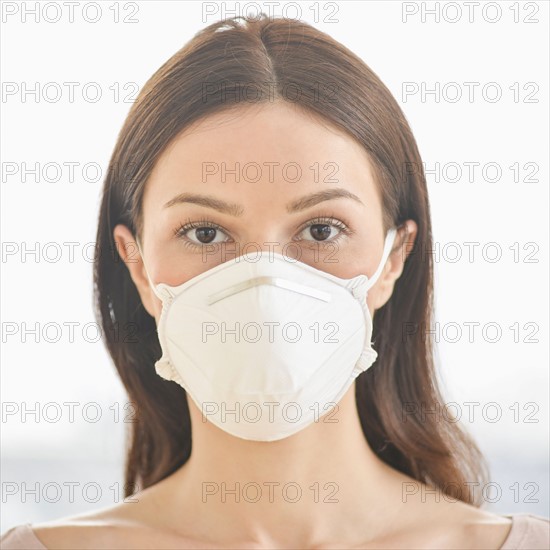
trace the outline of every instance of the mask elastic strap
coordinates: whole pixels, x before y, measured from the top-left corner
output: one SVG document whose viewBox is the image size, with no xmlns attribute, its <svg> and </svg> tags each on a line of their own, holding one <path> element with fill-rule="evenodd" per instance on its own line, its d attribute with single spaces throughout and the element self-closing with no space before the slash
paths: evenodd
<svg viewBox="0 0 550 550">
<path fill-rule="evenodd" d="M 367 290 L 373 286 L 377 280 L 381 273 L 384 267 L 393 245 L 397 232 L 396 228 L 389 229 L 385 239 L 385 243 L 381 260 L 375 272 L 372 276 L 368 281 L 367 286 Z"/>
<path fill-rule="evenodd" d="M 140 253 L 144 269 L 150 285 L 152 289 L 156 296 L 160 299 L 162 299 L 162 297 L 157 290 L 148 272 L 144 259 L 144 255 L 137 237 L 135 241 L 138 249 Z"/>
</svg>

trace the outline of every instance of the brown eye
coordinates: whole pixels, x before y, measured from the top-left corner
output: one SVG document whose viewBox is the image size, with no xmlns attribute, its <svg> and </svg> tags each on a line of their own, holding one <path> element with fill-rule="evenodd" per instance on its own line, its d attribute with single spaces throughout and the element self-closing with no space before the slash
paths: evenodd
<svg viewBox="0 0 550 550">
<path fill-rule="evenodd" d="M 186 240 L 194 245 L 200 246 L 209 244 L 226 242 L 228 239 L 226 232 L 219 226 L 210 222 L 200 221 L 191 221 L 183 225 L 175 232 L 177 236 Z"/>
<path fill-rule="evenodd" d="M 313 220 L 309 224 L 303 227 L 299 234 L 299 239 L 302 240 L 312 242 L 322 242 L 330 240 L 334 240 L 339 237 L 342 233 L 346 234 L 346 226 L 337 220 Z"/>
<path fill-rule="evenodd" d="M 309 227 L 310 234 L 315 240 L 322 241 L 328 239 L 331 235 L 332 227 L 327 224 L 314 224 Z"/>
<path fill-rule="evenodd" d="M 209 227 L 203 227 L 195 229 L 195 236 L 201 244 L 208 244 L 212 242 L 216 236 L 217 230 L 213 228 Z"/>
</svg>

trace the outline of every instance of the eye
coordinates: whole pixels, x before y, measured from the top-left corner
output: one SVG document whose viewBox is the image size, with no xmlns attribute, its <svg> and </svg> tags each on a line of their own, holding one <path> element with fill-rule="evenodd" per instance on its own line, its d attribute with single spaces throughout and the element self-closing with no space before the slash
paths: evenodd
<svg viewBox="0 0 550 550">
<path fill-rule="evenodd" d="M 175 232 L 176 236 L 186 239 L 191 243 L 198 246 L 210 244 L 214 244 L 224 242 L 228 240 L 228 238 L 224 230 L 219 226 L 207 220 L 193 221 L 195 222 L 190 221 L 178 227 Z"/>
<path fill-rule="evenodd" d="M 333 240 L 342 234 L 350 234 L 349 230 L 345 224 L 339 220 L 332 218 L 316 218 L 316 219 L 309 221 L 300 231 L 298 238 L 299 240 L 314 241 L 320 242 Z"/>
<path fill-rule="evenodd" d="M 230 241 L 230 238 L 225 230 L 217 224 L 205 219 L 194 221 L 188 220 L 184 223 L 179 225 L 174 232 L 175 236 L 183 239 L 185 245 L 200 247 L 210 244 L 217 244 Z M 318 217 L 307 222 L 299 231 L 296 241 L 304 241 L 312 243 L 332 242 L 338 240 L 343 235 L 351 235 L 352 231 L 341 221 L 332 217 Z"/>
</svg>

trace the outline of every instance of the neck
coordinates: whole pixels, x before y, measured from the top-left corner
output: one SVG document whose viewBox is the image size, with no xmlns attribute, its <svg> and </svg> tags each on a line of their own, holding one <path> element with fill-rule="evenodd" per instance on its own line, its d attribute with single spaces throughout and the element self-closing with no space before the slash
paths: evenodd
<svg viewBox="0 0 550 550">
<path fill-rule="evenodd" d="M 291 437 L 272 442 L 249 441 L 231 436 L 209 423 L 202 422 L 201 413 L 189 398 L 193 433 L 191 457 L 186 464 L 166 480 L 171 504 L 167 509 L 174 510 L 174 526 L 181 527 L 183 515 L 193 531 L 200 530 L 201 518 L 210 526 L 212 517 L 216 518 L 216 534 L 210 529 L 206 535 L 225 542 L 243 543 L 253 541 L 262 545 L 275 544 L 279 547 L 309 547 L 329 543 L 357 543 L 363 533 L 374 536 L 385 531 L 399 512 L 403 479 L 409 479 L 383 463 L 370 448 L 362 431 L 355 404 L 355 387 L 354 383 L 339 404 L 336 412 L 327 415 Z"/>
</svg>

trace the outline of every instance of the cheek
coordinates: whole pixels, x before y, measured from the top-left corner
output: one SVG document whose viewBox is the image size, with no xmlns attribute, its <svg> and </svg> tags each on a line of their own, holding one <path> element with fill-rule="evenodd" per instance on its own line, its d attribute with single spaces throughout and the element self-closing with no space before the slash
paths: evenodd
<svg viewBox="0 0 550 550">
<path fill-rule="evenodd" d="M 325 270 L 341 278 L 351 278 L 357 275 L 362 274 L 368 275 L 373 273 L 376 269 L 381 255 L 382 249 L 379 243 L 382 239 L 377 233 L 381 233 L 378 228 L 365 227 L 358 230 L 351 236 L 342 241 L 338 248 L 337 253 L 333 255 L 337 262 L 330 264 L 326 264 Z M 355 217 L 351 226 L 355 229 L 361 224 Z"/>
<path fill-rule="evenodd" d="M 176 287 L 212 268 L 221 262 L 210 259 L 202 261 L 201 257 L 183 258 L 178 257 L 174 254 L 164 257 L 159 256 L 155 258 L 155 263 L 157 267 L 153 267 L 152 280 L 157 284 L 164 283 L 170 286 Z M 162 312 L 162 301 L 150 288 L 148 299 L 147 310 L 155 318 L 157 326 Z"/>
<path fill-rule="evenodd" d="M 178 286 L 212 267 L 207 261 L 203 261 L 200 254 L 196 257 L 192 256 L 186 256 L 177 250 L 173 250 L 169 247 L 164 247 L 162 251 L 160 246 L 158 252 L 152 260 L 152 272 L 151 277 L 157 284 L 161 282 L 171 286 Z M 159 300 L 155 294 L 155 299 Z"/>
<path fill-rule="evenodd" d="M 144 307 L 148 314 L 152 316 L 155 320 L 157 325 L 159 320 L 162 309 L 162 302 L 154 293 L 149 287 L 140 292 L 141 301 Z"/>
</svg>

